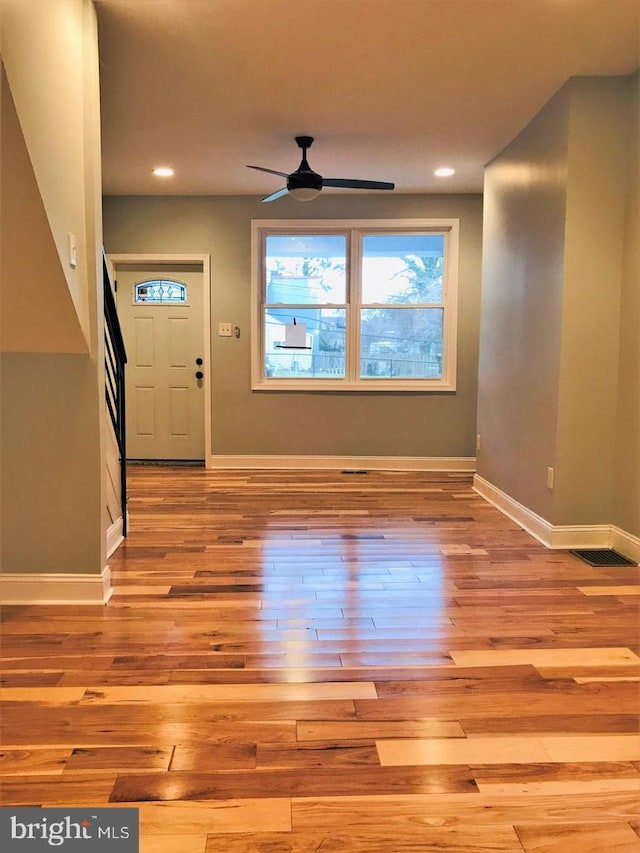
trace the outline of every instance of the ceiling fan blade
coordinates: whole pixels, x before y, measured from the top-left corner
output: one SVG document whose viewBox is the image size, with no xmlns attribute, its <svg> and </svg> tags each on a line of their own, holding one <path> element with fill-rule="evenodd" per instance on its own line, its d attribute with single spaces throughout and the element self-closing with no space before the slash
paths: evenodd
<svg viewBox="0 0 640 853">
<path fill-rule="evenodd" d="M 257 166 L 251 165 L 247 165 L 247 167 L 267 173 L 276 175 L 287 178 L 290 175 L 281 171 L 273 170 L 268 168 Z"/>
<path fill-rule="evenodd" d="M 263 202 L 270 202 L 278 199 L 288 194 L 289 191 L 287 187 L 275 192 L 268 196 L 262 199 Z"/>
<path fill-rule="evenodd" d="M 323 186 L 328 187 L 337 187 L 344 188 L 365 189 L 392 190 L 395 188 L 395 184 L 388 182 L 365 180 L 356 179 L 328 178 L 323 178 Z"/>
</svg>

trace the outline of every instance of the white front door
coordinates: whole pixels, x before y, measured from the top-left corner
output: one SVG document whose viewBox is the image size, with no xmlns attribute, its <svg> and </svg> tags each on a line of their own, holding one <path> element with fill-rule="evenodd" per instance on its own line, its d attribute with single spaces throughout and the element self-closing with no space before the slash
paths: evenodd
<svg viewBox="0 0 640 853">
<path fill-rule="evenodd" d="M 202 272 L 173 265 L 169 267 L 119 266 L 117 272 L 117 306 L 127 353 L 126 384 L 127 458 L 132 459 L 185 460 L 204 460 L 204 379 L 197 376 L 204 373 Z"/>
</svg>

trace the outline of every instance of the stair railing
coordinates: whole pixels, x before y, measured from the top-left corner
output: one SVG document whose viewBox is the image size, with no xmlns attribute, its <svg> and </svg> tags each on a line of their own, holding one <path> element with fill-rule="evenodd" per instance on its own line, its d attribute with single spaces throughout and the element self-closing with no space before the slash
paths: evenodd
<svg viewBox="0 0 640 853">
<path fill-rule="evenodd" d="M 125 401 L 125 365 L 127 361 L 125 346 L 118 317 L 114 295 L 106 257 L 103 250 L 104 329 L 105 335 L 105 385 L 106 401 L 118 448 L 120 460 L 120 478 L 121 504 L 123 524 L 123 536 L 127 536 L 127 495 L 126 472 L 126 424 Z"/>
</svg>

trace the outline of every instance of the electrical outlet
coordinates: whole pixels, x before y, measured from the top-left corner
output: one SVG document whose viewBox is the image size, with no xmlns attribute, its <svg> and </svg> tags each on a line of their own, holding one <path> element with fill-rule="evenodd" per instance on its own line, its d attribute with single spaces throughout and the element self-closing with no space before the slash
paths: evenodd
<svg viewBox="0 0 640 853">
<path fill-rule="evenodd" d="M 547 467 L 547 478 L 546 482 L 548 490 L 553 490 L 554 488 L 555 472 L 553 467 Z"/>
<path fill-rule="evenodd" d="M 233 331 L 232 332 L 233 327 L 231 323 L 218 323 L 218 335 L 224 337 L 232 337 Z"/>
</svg>

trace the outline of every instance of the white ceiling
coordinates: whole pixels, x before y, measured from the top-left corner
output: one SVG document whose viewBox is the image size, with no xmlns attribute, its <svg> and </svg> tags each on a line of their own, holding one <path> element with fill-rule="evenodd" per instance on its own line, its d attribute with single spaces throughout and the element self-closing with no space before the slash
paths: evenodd
<svg viewBox="0 0 640 853">
<path fill-rule="evenodd" d="M 306 133 L 317 139 L 309 155 L 310 166 L 326 177 L 352 177 L 395 182 L 399 193 L 482 191 L 483 166 L 505 147 L 571 75 L 627 75 L 639 67 L 640 0 L 97 0 L 101 59 L 104 191 L 108 194 L 268 194 L 284 186 L 284 179 L 245 168 L 250 163 L 291 173 L 301 160 L 293 136 Z M 167 164 L 176 169 L 174 178 L 161 180 L 151 174 L 153 166 Z M 454 178 L 436 179 L 432 170 L 446 164 L 457 169 Z"/>
</svg>

